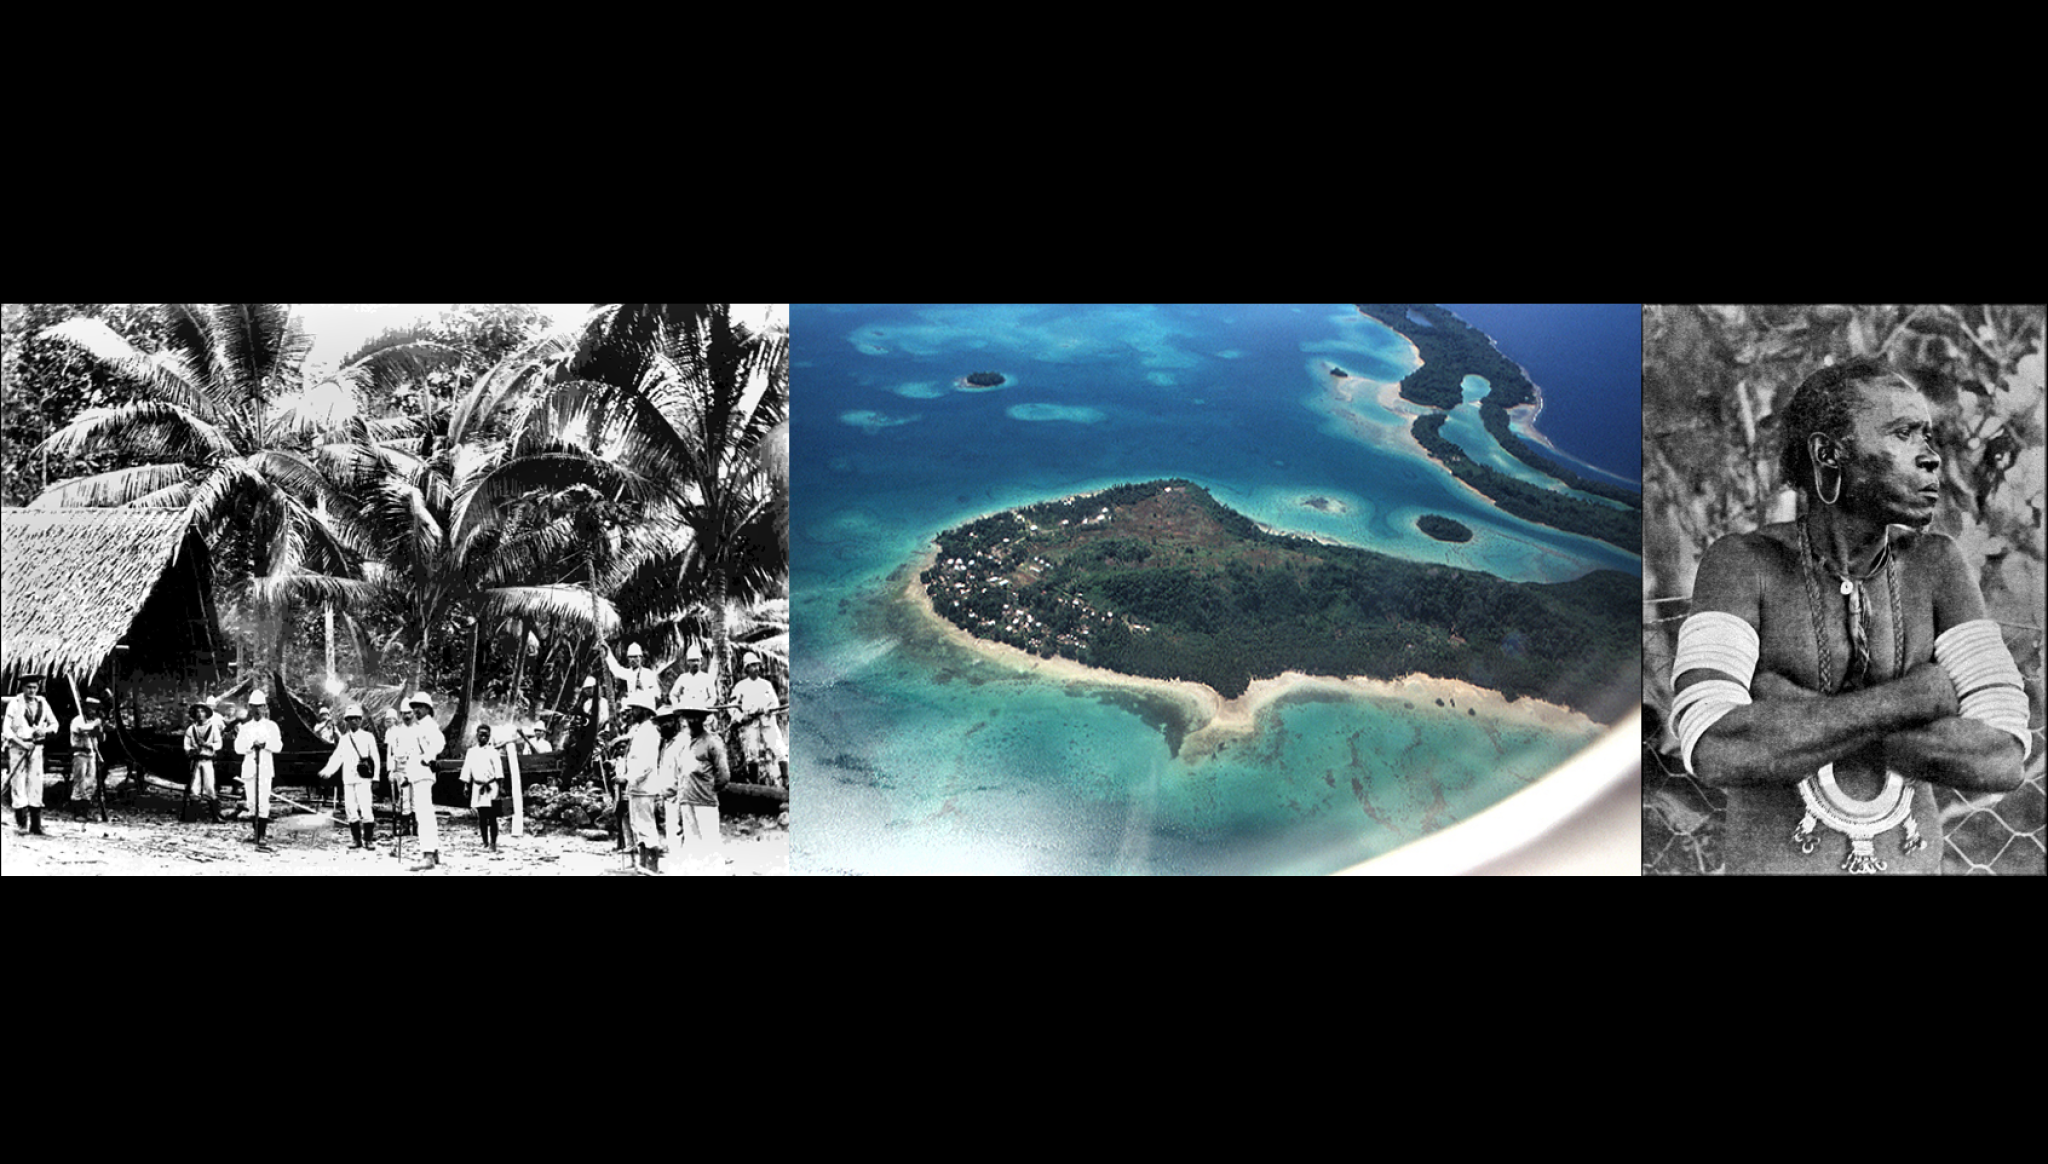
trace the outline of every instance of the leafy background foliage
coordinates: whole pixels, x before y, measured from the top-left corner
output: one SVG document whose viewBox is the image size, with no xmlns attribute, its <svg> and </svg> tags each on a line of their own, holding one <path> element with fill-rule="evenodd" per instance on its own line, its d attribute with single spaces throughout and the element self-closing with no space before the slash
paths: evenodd
<svg viewBox="0 0 2048 1164">
<path fill-rule="evenodd" d="M 1776 469 L 1782 434 L 1776 421 L 1801 380 L 1824 365 L 1858 356 L 1884 357 L 1917 381 L 1935 413 L 1937 447 L 1943 458 L 1943 504 L 1934 528 L 1955 538 L 1969 561 L 1981 563 L 1980 582 L 1990 617 L 1999 623 L 2027 684 L 2034 740 L 2025 784 L 2011 794 L 1972 801 L 1939 789 L 1949 841 L 1944 871 L 2042 872 L 2043 866 L 2043 737 L 2044 314 L 2041 305 L 1683 306 L 1644 307 L 1644 538 L 1645 868 L 1659 873 L 1717 869 L 1719 797 L 1684 775 L 1662 713 L 1670 703 L 1670 661 L 1699 559 L 1716 538 L 1796 516 L 1795 494 Z"/>
<path fill-rule="evenodd" d="M 9 304 L 0 307 L 0 465 L 0 505 L 24 506 L 42 491 L 44 480 L 55 481 L 114 468 L 118 459 L 112 452 L 96 451 L 77 457 L 52 456 L 48 461 L 30 454 L 37 444 L 88 408 L 130 403 L 144 395 L 132 380 L 80 353 L 75 347 L 38 334 L 47 328 L 76 317 L 97 319 L 143 349 L 160 348 L 169 334 L 154 305 L 57 303 Z"/>
</svg>

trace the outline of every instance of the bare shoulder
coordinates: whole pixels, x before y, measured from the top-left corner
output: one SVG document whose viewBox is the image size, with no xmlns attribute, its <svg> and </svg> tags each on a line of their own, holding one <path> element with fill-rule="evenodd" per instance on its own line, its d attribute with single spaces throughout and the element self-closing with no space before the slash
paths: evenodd
<svg viewBox="0 0 2048 1164">
<path fill-rule="evenodd" d="M 1758 626 L 1763 594 L 1773 586 L 1794 559 L 1789 524 L 1778 524 L 1748 532 L 1729 534 L 1712 543 L 1701 560 L 1694 586 L 1692 611 L 1718 611 L 1735 615 Z"/>
<path fill-rule="evenodd" d="M 1892 546 L 1902 571 L 1925 578 L 1934 604 L 1935 630 L 1939 633 L 1957 625 L 1985 617 L 1985 609 L 1975 567 L 1967 560 L 1959 544 L 1948 535 L 1930 531 L 1894 533 Z"/>
</svg>

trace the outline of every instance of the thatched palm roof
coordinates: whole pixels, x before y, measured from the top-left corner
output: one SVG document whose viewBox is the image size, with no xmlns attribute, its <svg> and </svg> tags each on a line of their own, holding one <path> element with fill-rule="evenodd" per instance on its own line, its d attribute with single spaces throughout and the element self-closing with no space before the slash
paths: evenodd
<svg viewBox="0 0 2048 1164">
<path fill-rule="evenodd" d="M 130 628 L 166 569 L 175 562 L 187 528 L 185 508 L 0 509 L 0 665 L 9 671 L 88 678 Z"/>
</svg>

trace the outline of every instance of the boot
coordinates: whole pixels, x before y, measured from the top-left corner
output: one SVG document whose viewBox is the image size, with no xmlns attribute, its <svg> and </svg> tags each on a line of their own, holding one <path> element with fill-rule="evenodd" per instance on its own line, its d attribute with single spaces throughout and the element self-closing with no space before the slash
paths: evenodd
<svg viewBox="0 0 2048 1164">
<path fill-rule="evenodd" d="M 41 827 L 41 807 L 32 807 L 28 809 L 30 821 L 29 831 L 31 835 L 45 835 Z"/>
<path fill-rule="evenodd" d="M 213 797 L 207 797 L 206 802 L 211 822 L 216 824 L 226 823 L 220 811 L 218 798 Z"/>
<path fill-rule="evenodd" d="M 650 875 L 661 875 L 662 871 L 660 867 L 661 851 L 650 847 L 647 851 L 647 870 Z"/>
<path fill-rule="evenodd" d="M 17 831 L 19 833 L 25 833 L 28 827 L 27 822 L 28 819 L 27 810 L 22 808 L 17 808 L 14 812 Z"/>
<path fill-rule="evenodd" d="M 375 842 L 374 819 L 365 821 L 362 825 L 363 833 L 363 847 L 367 849 L 374 847 Z"/>
<path fill-rule="evenodd" d="M 266 844 L 267 819 L 257 818 L 254 825 L 256 846 L 259 850 L 268 851 L 270 847 Z"/>
<path fill-rule="evenodd" d="M 361 822 L 350 822 L 349 826 L 352 838 L 351 849 L 358 850 L 364 848 Z"/>
<path fill-rule="evenodd" d="M 191 813 L 191 797 L 189 791 L 183 797 L 181 801 L 180 823 L 190 823 L 192 818 Z"/>
</svg>

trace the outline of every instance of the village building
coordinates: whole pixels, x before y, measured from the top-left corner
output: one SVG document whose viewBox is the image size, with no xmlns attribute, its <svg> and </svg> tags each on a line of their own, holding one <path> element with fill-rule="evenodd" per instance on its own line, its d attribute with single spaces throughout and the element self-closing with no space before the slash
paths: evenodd
<svg viewBox="0 0 2048 1164">
<path fill-rule="evenodd" d="M 106 701 L 109 733 L 103 750 L 110 765 L 139 765 L 182 784 L 185 762 L 179 739 L 190 701 L 219 692 L 228 681 L 205 541 L 188 526 L 184 508 L 0 509 L 0 681 L 11 692 L 19 675 L 45 675 L 44 694 L 62 722 L 69 722 L 88 692 Z M 57 781 L 69 773 L 69 742 L 61 732 L 44 747 L 47 780 Z"/>
</svg>

